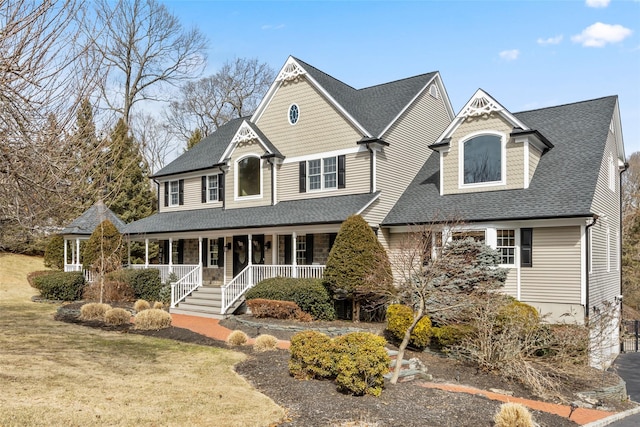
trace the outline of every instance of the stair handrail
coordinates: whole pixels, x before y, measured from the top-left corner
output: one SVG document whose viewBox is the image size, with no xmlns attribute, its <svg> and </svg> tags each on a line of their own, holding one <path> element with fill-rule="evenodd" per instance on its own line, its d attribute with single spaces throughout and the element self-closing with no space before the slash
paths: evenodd
<svg viewBox="0 0 640 427">
<path fill-rule="evenodd" d="M 241 272 L 225 285 L 221 286 L 221 314 L 225 314 L 228 309 L 254 284 L 251 279 L 254 265 L 247 265 Z"/>
<path fill-rule="evenodd" d="M 199 264 L 176 282 L 171 282 L 171 308 L 175 308 L 176 305 L 182 301 L 196 289 L 202 285 L 201 274 L 201 266 Z"/>
</svg>

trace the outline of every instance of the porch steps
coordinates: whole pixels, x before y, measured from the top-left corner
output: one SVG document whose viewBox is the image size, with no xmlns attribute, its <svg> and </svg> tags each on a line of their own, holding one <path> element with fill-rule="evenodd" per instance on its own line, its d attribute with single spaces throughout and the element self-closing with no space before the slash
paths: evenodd
<svg viewBox="0 0 640 427">
<path fill-rule="evenodd" d="M 430 380 L 432 379 L 431 375 L 427 373 L 426 367 L 417 359 L 413 359 L 405 360 L 403 359 L 399 367 L 400 371 L 398 379 L 398 382 L 409 382 L 417 379 Z M 397 357 L 398 351 L 387 349 L 387 353 L 391 359 L 390 366 L 390 372 L 384 375 L 385 380 L 390 380 L 397 365 Z"/>
<path fill-rule="evenodd" d="M 226 317 L 221 314 L 221 288 L 216 286 L 203 286 L 198 288 L 175 307 L 171 309 L 171 313 L 188 315 L 219 319 Z"/>
</svg>

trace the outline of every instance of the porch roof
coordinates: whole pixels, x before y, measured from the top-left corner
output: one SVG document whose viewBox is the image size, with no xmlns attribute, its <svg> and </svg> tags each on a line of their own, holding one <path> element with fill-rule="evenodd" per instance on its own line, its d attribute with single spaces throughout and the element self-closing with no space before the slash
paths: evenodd
<svg viewBox="0 0 640 427">
<path fill-rule="evenodd" d="M 280 202 L 275 205 L 248 208 L 226 209 L 219 208 L 157 213 L 151 216 L 126 225 L 124 232 L 130 234 L 155 234 L 177 232 L 234 229 L 278 226 L 341 223 L 349 216 L 360 212 L 378 196 L 379 192 L 351 195 L 317 198 Z"/>
<path fill-rule="evenodd" d="M 88 209 L 80 216 L 63 229 L 60 234 L 65 235 L 69 235 L 90 236 L 98 225 L 105 220 L 109 220 L 116 228 L 121 233 L 123 233 L 126 225 L 123 221 L 100 200 Z"/>
</svg>

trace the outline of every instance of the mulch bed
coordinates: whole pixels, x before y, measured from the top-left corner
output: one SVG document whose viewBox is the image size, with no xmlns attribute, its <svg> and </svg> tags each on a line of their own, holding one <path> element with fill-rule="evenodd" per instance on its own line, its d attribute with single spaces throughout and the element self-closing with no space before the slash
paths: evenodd
<svg viewBox="0 0 640 427">
<path fill-rule="evenodd" d="M 125 332 L 170 339 L 201 345 L 228 348 L 246 353 L 249 357 L 236 366 L 236 371 L 256 388 L 287 410 L 288 418 L 281 426 L 325 426 L 353 420 L 368 421 L 377 426 L 493 426 L 493 417 L 501 404 L 483 397 L 424 388 L 419 386 L 419 382 L 402 383 L 395 385 L 388 384 L 380 397 L 357 397 L 339 393 L 333 381 L 297 380 L 288 374 L 288 351 L 280 350 L 261 353 L 255 352 L 249 347 L 229 347 L 226 343 L 212 339 L 182 328 L 172 327 L 157 331 L 140 331 L 126 327 L 112 327 L 96 321 L 88 322 L 81 321 L 74 312 L 80 306 L 66 305 L 56 316 L 57 320 L 113 331 Z M 487 390 L 493 388 L 512 391 L 516 397 L 534 398 L 528 390 L 519 384 L 507 381 L 491 373 L 483 372 L 452 359 L 433 353 L 408 352 L 407 358 L 418 357 L 427 367 L 436 382 L 459 383 Z M 565 418 L 542 412 L 532 411 L 534 419 L 540 426 L 576 426 L 573 422 Z M 230 319 L 220 323 L 229 328 L 245 330 L 249 335 L 255 337 L 258 331 Z M 293 332 L 260 328 L 262 332 L 276 336 L 280 339 L 289 339 Z M 588 384 L 575 383 L 568 385 L 566 392 L 569 398 L 574 391 L 589 389 Z M 332 327 L 355 326 L 349 322 L 327 322 Z M 378 330 L 380 324 L 361 324 L 362 329 Z"/>
</svg>

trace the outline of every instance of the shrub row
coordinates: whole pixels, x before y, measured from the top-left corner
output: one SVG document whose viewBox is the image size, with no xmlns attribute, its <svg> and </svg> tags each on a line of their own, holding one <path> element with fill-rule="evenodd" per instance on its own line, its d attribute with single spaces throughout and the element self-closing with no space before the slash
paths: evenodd
<svg viewBox="0 0 640 427">
<path fill-rule="evenodd" d="M 381 394 L 384 384 L 384 374 L 388 372 L 390 360 L 385 349 L 386 341 L 382 337 L 366 332 L 355 332 L 340 336 L 333 339 L 322 333 L 314 331 L 305 331 L 294 335 L 291 340 L 289 368 L 291 375 L 299 379 L 318 378 L 334 379 L 340 391 L 356 395 L 362 395 L 367 394 L 377 396 Z"/>
<path fill-rule="evenodd" d="M 82 272 L 53 272 L 55 273 L 38 276 L 33 279 L 34 287 L 39 290 L 42 297 L 46 299 L 66 301 L 73 301 L 78 300 L 82 297 L 82 293 L 84 285 L 84 277 Z"/>
<path fill-rule="evenodd" d="M 261 318 L 292 319 L 305 322 L 313 321 L 311 315 L 302 311 L 298 305 L 294 302 L 288 301 L 270 300 L 258 298 L 246 301 L 252 313 L 255 317 Z"/>
<path fill-rule="evenodd" d="M 83 293 L 83 298 L 86 300 L 100 300 L 101 291 L 103 301 L 116 302 L 124 302 L 133 300 L 134 294 L 133 289 L 130 284 L 119 280 L 105 280 L 102 285 L 98 282 L 89 283 L 85 287 Z"/>
<path fill-rule="evenodd" d="M 312 279 L 288 278 L 278 277 L 265 280 L 257 284 L 245 294 L 246 300 L 257 299 L 263 299 L 295 302 L 300 308 L 303 311 L 310 314 L 314 319 L 323 320 L 332 320 L 336 317 L 331 296 L 327 290 L 323 285 L 321 279 Z"/>
</svg>

